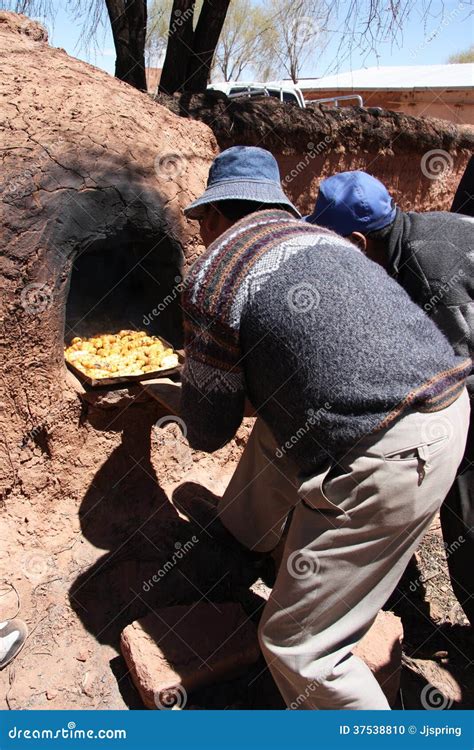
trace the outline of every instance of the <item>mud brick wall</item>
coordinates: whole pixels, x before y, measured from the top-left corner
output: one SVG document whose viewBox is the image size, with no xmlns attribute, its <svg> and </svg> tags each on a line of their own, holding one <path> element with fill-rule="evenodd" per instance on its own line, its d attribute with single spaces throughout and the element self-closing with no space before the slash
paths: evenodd
<svg viewBox="0 0 474 750">
<path fill-rule="evenodd" d="M 211 127 L 221 149 L 238 144 L 260 146 L 271 150 L 280 164 L 283 186 L 302 213 L 308 213 L 313 206 L 321 179 L 340 171 L 359 169 L 370 172 L 385 183 L 400 206 L 407 210 L 449 210 L 456 189 L 468 159 L 474 148 L 474 132 L 443 120 L 415 117 L 387 110 L 353 108 L 330 109 L 310 105 L 306 110 L 283 104 L 272 98 L 230 101 L 217 91 L 204 95 L 183 96 L 159 99 L 178 114 L 203 121 Z"/>
</svg>

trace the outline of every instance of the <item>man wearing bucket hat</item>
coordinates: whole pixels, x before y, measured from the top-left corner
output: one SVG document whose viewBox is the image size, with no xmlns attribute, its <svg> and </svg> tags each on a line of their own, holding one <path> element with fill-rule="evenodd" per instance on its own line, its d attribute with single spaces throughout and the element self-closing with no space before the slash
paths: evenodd
<svg viewBox="0 0 474 750">
<path fill-rule="evenodd" d="M 313 214 L 305 218 L 307 222 L 331 229 L 356 244 L 367 256 L 381 265 L 399 283 L 445 334 L 457 355 L 474 358 L 474 219 L 461 215 L 465 207 L 458 199 L 457 210 L 461 213 L 435 212 L 424 213 L 404 212 L 398 208 L 384 185 L 366 172 L 353 171 L 337 174 L 322 181 Z M 453 589 L 470 622 L 474 626 L 474 580 L 472 574 L 474 567 L 474 410 L 471 410 L 471 421 L 465 455 L 457 477 L 441 510 L 441 523 Z M 471 400 L 474 393 L 474 371 L 466 381 Z"/>
<path fill-rule="evenodd" d="M 185 362 L 182 374 L 181 414 L 191 447 L 212 453 L 236 435 L 248 399 L 258 416 L 248 444 L 217 510 L 220 520 L 239 542 L 254 551 L 274 550 L 287 524 L 288 534 L 276 582 L 259 623 L 259 636 L 263 654 L 288 707 L 306 709 L 387 709 L 387 699 L 366 665 L 352 653 L 390 594 L 452 483 L 463 453 L 469 412 L 465 381 L 471 362 L 456 355 L 443 335 L 387 274 L 344 239 L 299 220 L 297 211 L 282 192 L 278 167 L 273 156 L 262 148 L 234 147 L 220 154 L 212 165 L 205 193 L 184 210 L 187 216 L 198 220 L 207 250 L 197 259 L 186 279 L 182 302 L 185 326 Z"/>
</svg>

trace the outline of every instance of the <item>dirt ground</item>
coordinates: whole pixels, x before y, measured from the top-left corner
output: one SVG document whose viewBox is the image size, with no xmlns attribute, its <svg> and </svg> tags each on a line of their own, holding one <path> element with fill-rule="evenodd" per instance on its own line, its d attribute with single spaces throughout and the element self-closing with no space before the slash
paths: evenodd
<svg viewBox="0 0 474 750">
<path fill-rule="evenodd" d="M 82 500 L 66 494 L 49 507 L 47 516 L 17 500 L 10 499 L 2 528 L 1 543 L 11 553 L 1 574 L 0 619 L 15 616 L 19 598 L 20 614 L 29 624 L 30 636 L 20 656 L 0 674 L 1 709 L 139 709 L 143 706 L 129 676 L 118 646 L 121 630 L 131 621 L 158 606 L 201 601 L 239 601 L 256 622 L 270 590 L 260 577 L 265 572 L 209 536 L 202 518 L 192 523 L 194 498 L 223 493 L 251 429 L 252 420 L 246 420 L 234 441 L 211 457 L 191 451 L 176 422 L 166 422 L 143 432 L 143 440 L 119 430 L 120 441 L 111 455 L 103 460 Z M 450 588 L 438 522 L 427 536 L 417 558 L 421 574 L 410 570 L 390 605 L 402 617 L 405 629 L 405 653 L 400 708 L 418 708 L 427 684 L 440 695 L 441 707 L 471 707 L 474 689 L 472 636 Z M 237 680 L 191 695 L 185 709 L 234 708 L 283 708 L 282 701 L 262 660 Z M 87 427 L 88 433 L 76 458 L 86 474 L 101 441 L 110 440 L 113 409 L 108 417 L 109 430 Z M 193 536 L 200 541 L 147 593 L 143 584 Z M 153 406 L 145 402 L 129 407 L 138 409 L 143 424 L 143 414 Z"/>
<path fill-rule="evenodd" d="M 69 491 L 45 508 L 43 498 L 38 507 L 13 492 L 3 510 L 0 533 L 2 548 L 10 553 L 2 559 L 0 602 L 0 619 L 14 617 L 20 605 L 19 615 L 27 622 L 31 633 L 22 652 L 12 664 L 0 673 L 1 709 L 134 708 L 143 707 L 129 679 L 119 649 L 119 636 L 124 626 L 155 607 L 188 602 L 242 600 L 250 614 L 257 613 L 265 600 L 248 589 L 256 580 L 255 571 L 246 569 L 244 563 L 218 547 L 200 523 L 190 523 L 172 502 L 184 509 L 187 498 L 205 492 L 204 487 L 221 496 L 231 475 L 250 429 L 250 424 L 243 425 L 234 441 L 211 457 L 191 451 L 176 422 L 166 423 L 166 413 L 154 410 L 155 402 L 131 406 L 137 410 L 137 427 L 132 419 L 120 425 L 115 408 L 104 412 L 105 424 L 99 424 L 98 410 L 94 411 L 95 427 L 85 426 L 86 436 L 70 468 Z M 195 534 L 199 541 L 152 592 L 146 593 L 143 585 Z M 84 497 L 74 497 L 74 471 L 82 465 L 82 477 L 93 475 Z M 153 423 L 165 416 L 165 426 L 154 429 Z M 143 424 L 146 411 L 150 411 L 149 428 Z M 239 702 L 248 703 L 239 689 Z"/>
</svg>

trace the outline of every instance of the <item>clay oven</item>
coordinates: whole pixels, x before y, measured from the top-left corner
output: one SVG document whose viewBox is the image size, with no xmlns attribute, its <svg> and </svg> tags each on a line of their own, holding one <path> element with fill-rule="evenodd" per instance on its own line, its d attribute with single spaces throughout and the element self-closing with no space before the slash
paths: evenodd
<svg viewBox="0 0 474 750">
<path fill-rule="evenodd" d="M 217 144 L 207 125 L 184 120 L 122 82 L 49 46 L 43 29 L 23 16 L 0 12 L 0 49 L 4 64 L 2 113 L 5 145 L 0 190 L 1 199 L 2 369 L 0 428 L 0 536 L 4 553 L 0 560 L 0 578 L 16 588 L 31 635 L 22 665 L 26 694 L 17 686 L 11 703 L 38 708 L 45 700 L 45 684 L 52 695 L 63 689 L 65 673 L 79 686 L 85 678 L 84 663 L 75 657 L 79 641 L 96 670 L 104 677 L 96 682 L 99 704 L 117 708 L 124 705 L 103 644 L 118 644 L 119 630 L 146 607 L 136 596 L 134 612 L 126 609 L 131 597 L 128 577 L 134 569 L 137 589 L 172 554 L 180 534 L 188 533 L 165 492 L 193 466 L 191 451 L 179 429 L 153 428 L 166 413 L 139 385 L 94 391 L 82 386 L 64 364 L 64 342 L 73 336 L 136 327 L 160 334 L 179 347 L 182 338 L 179 298 L 181 275 L 200 249 L 196 226 L 183 219 L 182 207 L 202 191 Z M 94 688 L 88 683 L 78 699 L 66 691 L 53 707 L 89 705 Z M 2 598 L 2 617 L 12 617 L 8 596 Z M 133 561 L 120 568 L 124 555 Z"/>
<path fill-rule="evenodd" d="M 182 340 L 179 295 L 182 268 L 198 249 L 197 231 L 184 220 L 181 207 L 202 190 L 216 146 L 210 130 L 205 125 L 182 120 L 122 82 L 49 46 L 42 27 L 21 16 L 5 13 L 0 15 L 1 54 L 9 60 L 4 77 L 6 145 L 1 188 L 3 208 L 3 342 L 7 349 L 4 435 L 8 436 L 10 453 L 24 443 L 29 433 L 45 422 L 47 415 L 63 401 L 69 389 L 63 358 L 64 338 L 126 327 L 141 327 L 170 339 L 177 346 Z M 3 489 L 7 494 L 15 487 L 15 459 L 2 461 Z"/>
</svg>

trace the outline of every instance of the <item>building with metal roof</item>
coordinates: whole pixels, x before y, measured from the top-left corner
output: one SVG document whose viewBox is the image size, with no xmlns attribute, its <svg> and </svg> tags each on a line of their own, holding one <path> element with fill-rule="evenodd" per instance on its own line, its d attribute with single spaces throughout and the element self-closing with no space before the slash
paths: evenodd
<svg viewBox="0 0 474 750">
<path fill-rule="evenodd" d="M 372 67 L 316 78 L 301 78 L 298 83 L 307 101 L 356 95 L 361 96 L 365 106 L 383 108 L 421 116 L 439 117 L 461 124 L 474 126 L 474 63 L 456 64 Z M 355 104 L 356 100 L 342 99 L 341 103 Z"/>
</svg>

